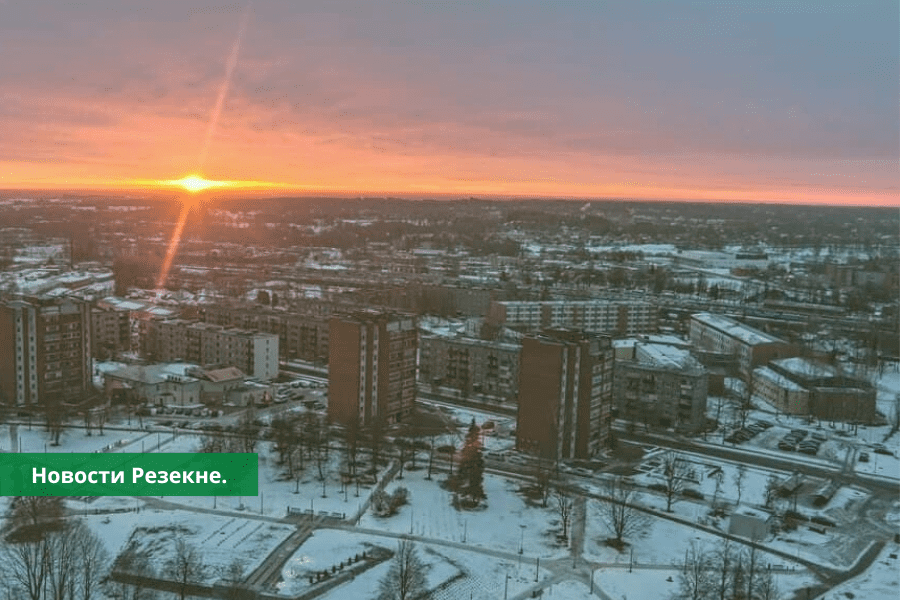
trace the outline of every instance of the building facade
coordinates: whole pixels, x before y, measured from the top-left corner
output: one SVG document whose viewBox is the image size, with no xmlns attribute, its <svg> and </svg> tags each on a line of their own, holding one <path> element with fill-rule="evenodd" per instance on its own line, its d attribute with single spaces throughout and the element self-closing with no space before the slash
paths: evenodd
<svg viewBox="0 0 900 600">
<path fill-rule="evenodd" d="M 596 455 L 608 441 L 611 421 L 614 355 L 610 336 L 577 331 L 555 329 L 523 338 L 520 361 L 519 396 L 516 442 L 519 450 L 553 460 L 579 458 L 584 459 Z"/>
<path fill-rule="evenodd" d="M 792 344 L 759 330 L 724 316 L 708 313 L 698 313 L 691 316 L 690 327 L 690 341 L 698 350 L 736 357 L 739 374 L 746 380 L 750 378 L 753 369 L 776 359 L 795 356 L 797 350 Z"/>
<path fill-rule="evenodd" d="M 285 360 L 297 359 L 316 362 L 328 361 L 329 351 L 329 322 L 322 310 L 323 305 L 315 305 L 319 312 L 308 312 L 285 311 L 260 307 L 207 307 L 202 315 L 205 322 L 216 325 L 266 332 L 278 335 L 280 355 Z"/>
<path fill-rule="evenodd" d="M 705 424 L 705 416 L 708 388 L 708 375 L 706 369 L 685 350 L 661 344 L 636 344 L 631 358 L 616 361 L 615 372 L 615 397 L 618 416 L 634 424 L 639 424 L 690 433 L 700 431 Z"/>
<path fill-rule="evenodd" d="M 876 422 L 876 390 L 869 382 L 848 375 L 829 365 L 801 357 L 796 357 L 773 361 L 766 366 L 755 370 L 753 380 L 753 394 L 784 412 L 791 414 L 809 415 L 823 420 L 871 423 Z"/>
<path fill-rule="evenodd" d="M 418 339 L 417 323 L 413 316 L 373 311 L 361 311 L 348 315 L 331 317 L 330 325 L 329 390 L 328 413 L 331 420 L 346 424 L 356 419 L 363 426 L 379 421 L 394 423 L 401 421 L 413 411 L 416 395 L 416 366 Z"/>
<path fill-rule="evenodd" d="M 654 306 L 646 302 L 611 300 L 567 300 L 565 301 L 500 301 L 491 303 L 489 320 L 496 324 L 535 330 L 550 328 L 567 328 L 620 335 L 631 335 L 641 333 L 654 333 L 657 329 L 657 311 Z"/>
<path fill-rule="evenodd" d="M 279 338 L 276 334 L 225 327 L 180 319 L 148 321 L 146 356 L 154 360 L 162 362 L 185 361 L 205 366 L 215 365 L 236 367 L 251 377 L 266 381 L 277 378 L 279 366 Z"/>
<path fill-rule="evenodd" d="M 114 358 L 120 353 L 129 351 L 131 347 L 131 328 L 130 311 L 110 306 L 98 301 L 91 312 L 91 356 L 98 358 Z"/>
<path fill-rule="evenodd" d="M 458 390 L 462 395 L 476 394 L 493 397 L 503 400 L 513 400 L 518 396 L 519 358 L 521 345 L 495 342 L 463 337 L 450 338 L 434 336 L 421 336 L 419 350 L 419 382 L 428 385 L 447 387 Z"/>
<path fill-rule="evenodd" d="M 87 302 L 69 298 L 48 299 L 40 298 L 28 298 L 0 304 L 0 403 L 7 405 L 40 405 L 63 402 L 70 403 L 80 402 L 92 388 L 91 371 L 91 324 L 90 307 Z"/>
</svg>

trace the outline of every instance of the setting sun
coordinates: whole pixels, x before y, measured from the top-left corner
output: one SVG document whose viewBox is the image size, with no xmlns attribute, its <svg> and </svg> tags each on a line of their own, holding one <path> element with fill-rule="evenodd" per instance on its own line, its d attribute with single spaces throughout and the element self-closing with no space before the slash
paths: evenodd
<svg viewBox="0 0 900 600">
<path fill-rule="evenodd" d="M 229 187 L 233 186 L 233 182 L 223 181 L 208 180 L 198 175 L 192 174 L 177 180 L 164 180 L 159 183 L 170 186 L 178 186 L 192 193 L 197 193 L 212 188 Z"/>
</svg>

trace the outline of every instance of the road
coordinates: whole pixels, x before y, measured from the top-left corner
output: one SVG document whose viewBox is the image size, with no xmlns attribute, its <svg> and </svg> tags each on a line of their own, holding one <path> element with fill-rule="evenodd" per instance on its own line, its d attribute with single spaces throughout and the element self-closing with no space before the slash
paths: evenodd
<svg viewBox="0 0 900 600">
<path fill-rule="evenodd" d="M 675 436 L 647 433 L 617 431 L 620 440 L 643 445 L 658 446 L 731 461 L 787 472 L 798 472 L 805 475 L 827 479 L 833 479 L 845 485 L 856 485 L 880 494 L 893 494 L 896 498 L 900 493 L 900 481 L 887 479 L 854 472 L 849 473 L 843 470 L 839 466 L 829 467 L 786 456 L 782 457 L 771 454 L 756 453 L 748 449 L 699 443 L 692 440 Z"/>
</svg>

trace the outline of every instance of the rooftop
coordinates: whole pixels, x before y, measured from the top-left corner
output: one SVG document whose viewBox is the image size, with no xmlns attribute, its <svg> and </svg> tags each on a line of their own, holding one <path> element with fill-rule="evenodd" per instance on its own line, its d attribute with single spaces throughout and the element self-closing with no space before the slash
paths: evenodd
<svg viewBox="0 0 900 600">
<path fill-rule="evenodd" d="M 743 324 L 724 316 L 710 313 L 697 313 L 692 315 L 692 319 L 718 330 L 749 345 L 755 345 L 769 343 L 787 343 L 782 340 L 752 327 Z"/>
</svg>

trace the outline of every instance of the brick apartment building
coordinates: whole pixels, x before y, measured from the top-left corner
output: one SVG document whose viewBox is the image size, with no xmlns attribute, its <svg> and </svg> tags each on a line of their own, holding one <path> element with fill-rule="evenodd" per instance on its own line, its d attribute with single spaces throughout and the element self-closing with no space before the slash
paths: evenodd
<svg viewBox="0 0 900 600">
<path fill-rule="evenodd" d="M 329 393 L 328 414 L 333 421 L 346 424 L 356 418 L 362 426 L 377 420 L 392 424 L 401 421 L 413 410 L 416 396 L 416 363 L 418 339 L 417 323 L 413 316 L 374 311 L 362 311 L 344 316 L 333 316 L 330 321 Z"/>
<path fill-rule="evenodd" d="M 554 460 L 577 458 L 584 459 L 596 455 L 608 441 L 611 419 L 614 354 L 611 338 L 605 335 L 558 329 L 524 337 L 520 361 L 518 420 L 517 425 L 517 449 Z"/>
<path fill-rule="evenodd" d="M 84 395 L 92 388 L 91 375 L 91 321 L 89 304 L 83 301 L 67 298 L 54 299 L 40 298 L 29 298 L 21 300 L 13 300 L 0 304 L 0 403 L 7 405 L 38 405 L 57 402 L 75 403 L 84 399 Z"/>
</svg>

